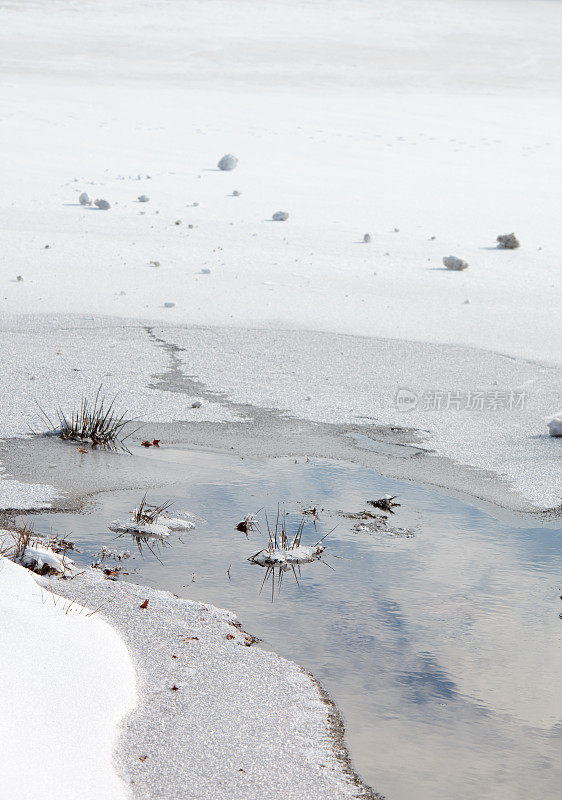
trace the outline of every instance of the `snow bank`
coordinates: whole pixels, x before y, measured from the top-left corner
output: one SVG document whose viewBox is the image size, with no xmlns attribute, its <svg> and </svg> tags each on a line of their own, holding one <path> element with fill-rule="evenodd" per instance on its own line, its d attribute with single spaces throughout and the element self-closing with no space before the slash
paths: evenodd
<svg viewBox="0 0 562 800">
<path fill-rule="evenodd" d="M 7 557 L 34 571 L 41 573 L 45 571 L 53 571 L 57 573 L 64 573 L 73 566 L 73 562 L 67 557 L 60 556 L 44 545 L 37 539 L 30 539 L 23 554 L 19 558 L 15 558 L 17 551 L 17 536 L 14 532 L 6 530 L 0 530 L 0 551 Z"/>
<path fill-rule="evenodd" d="M 4 798 L 55 800 L 78 798 L 82 800 L 119 800 L 128 796 L 126 787 L 113 768 L 112 755 L 120 721 L 134 707 L 136 700 L 136 677 L 127 649 L 119 636 L 109 625 L 80 605 L 73 604 L 41 588 L 29 571 L 0 556 L 0 720 L 4 721 L 0 762 L 0 795 Z"/>
</svg>

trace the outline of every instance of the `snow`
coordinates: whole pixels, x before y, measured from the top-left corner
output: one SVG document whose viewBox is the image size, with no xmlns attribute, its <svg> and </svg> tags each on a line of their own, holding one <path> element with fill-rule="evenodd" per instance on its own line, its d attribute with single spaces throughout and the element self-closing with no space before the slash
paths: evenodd
<svg viewBox="0 0 562 800">
<path fill-rule="evenodd" d="M 45 3 L 3 3 L 0 31 L 1 108 L 0 143 L 10 190 L 0 201 L 3 253 L 0 311 L 84 313 L 146 319 L 171 318 L 175 323 L 269 326 L 470 345 L 543 361 L 561 359 L 552 325 L 560 307 L 560 287 L 555 275 L 562 244 L 558 213 L 562 172 L 560 17 L 558 4 L 539 0 L 457 0 L 342 1 L 305 3 L 259 4 L 259 26 L 254 4 L 246 0 L 206 2 L 168 0 L 164 16 L 158 2 L 81 3 L 66 0 L 51 15 Z M 472 265 L 454 284 L 440 266 L 446 252 L 457 252 Z M 244 193 L 233 202 L 231 173 L 216 169 L 218 157 L 229 150 L 237 154 L 236 187 Z M 84 190 L 111 203 L 111 215 L 76 204 Z M 497 232 L 515 230 L 523 245 L 515 251 L 496 249 Z M 269 219 L 277 208 L 291 211 L 288 224 L 274 226 Z M 141 216 L 136 198 L 145 189 L 152 200 Z M 373 236 L 369 249 L 357 244 L 366 229 Z M 151 257 L 162 261 L 159 273 L 145 267 Z M 27 279 L 21 284 L 11 282 L 19 272 Z M 176 308 L 162 309 L 171 297 Z"/>
<path fill-rule="evenodd" d="M 195 523 L 191 521 L 178 517 L 169 517 L 165 514 L 160 514 L 154 522 L 138 522 L 132 516 L 125 520 L 113 520 L 108 526 L 111 531 L 119 533 L 129 533 L 133 535 L 138 535 L 163 539 L 167 538 L 173 532 L 185 532 L 191 530 L 195 527 Z"/>
<path fill-rule="evenodd" d="M 0 795 L 5 798 L 56 800 L 79 797 L 83 800 L 123 800 L 129 793 L 113 767 L 113 752 L 121 720 L 134 708 L 136 701 L 136 678 L 132 663 L 122 640 L 112 627 L 82 605 L 63 599 L 40 587 L 28 570 L 0 556 L 0 719 L 9 721 L 0 750 Z"/>
<path fill-rule="evenodd" d="M 18 562 L 25 566 L 40 572 L 44 565 L 58 573 L 63 573 L 72 568 L 73 564 L 71 560 L 65 556 L 64 559 L 47 547 L 41 544 L 39 540 L 31 538 L 23 554 Z M 0 551 L 6 557 L 14 560 L 16 545 L 16 537 L 12 532 L 0 529 Z"/>
<path fill-rule="evenodd" d="M 309 546 L 303 545 L 291 548 L 267 548 L 252 556 L 250 560 L 260 565 L 280 566 L 284 565 L 309 563 L 319 558 L 324 550 L 324 546 L 318 545 Z"/>
</svg>

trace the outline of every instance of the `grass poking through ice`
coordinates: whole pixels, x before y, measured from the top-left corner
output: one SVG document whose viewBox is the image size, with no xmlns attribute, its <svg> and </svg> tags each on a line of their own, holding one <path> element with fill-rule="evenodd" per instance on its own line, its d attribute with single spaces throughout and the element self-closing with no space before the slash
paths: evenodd
<svg viewBox="0 0 562 800">
<path fill-rule="evenodd" d="M 39 407 L 41 416 L 47 423 L 53 433 L 57 433 L 63 439 L 84 443 L 88 442 L 94 447 L 102 447 L 109 450 L 127 449 L 123 444 L 126 439 L 142 427 L 140 426 L 123 437 L 124 430 L 127 425 L 134 421 L 127 418 L 126 412 L 119 414 L 114 408 L 115 399 L 108 403 L 102 394 L 100 385 L 92 403 L 87 397 L 83 397 L 79 408 L 68 417 L 60 407 L 57 411 L 58 426 L 56 425 L 43 409 Z"/>
<path fill-rule="evenodd" d="M 135 522 L 140 523 L 152 524 L 156 522 L 159 516 L 173 504 L 172 501 L 167 501 L 159 506 L 149 504 L 146 502 L 147 494 L 146 492 L 137 509 L 135 509 L 132 516 Z"/>
</svg>

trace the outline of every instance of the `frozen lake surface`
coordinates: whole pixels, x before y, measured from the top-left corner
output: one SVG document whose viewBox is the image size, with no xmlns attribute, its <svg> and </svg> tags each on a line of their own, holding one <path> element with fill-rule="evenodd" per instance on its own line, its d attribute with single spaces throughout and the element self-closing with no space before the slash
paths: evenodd
<svg viewBox="0 0 562 800">
<path fill-rule="evenodd" d="M 562 622 L 559 618 L 562 565 L 562 530 L 538 517 L 534 528 L 513 516 L 504 522 L 466 503 L 405 483 L 386 479 L 369 469 L 348 463 L 298 459 L 241 459 L 233 455 L 173 449 L 150 452 L 170 481 L 148 493 L 149 502 L 174 501 L 172 513 L 187 511 L 204 520 L 192 531 L 172 538 L 171 545 L 143 559 L 123 537 L 116 541 L 106 525 L 136 508 L 145 490 L 130 490 L 92 495 L 81 513 L 44 513 L 33 516 L 35 531 L 69 536 L 79 548 L 78 562 L 89 565 L 103 546 L 130 549 L 135 557 L 124 562 L 129 580 L 169 590 L 181 596 L 234 610 L 245 629 L 263 639 L 262 645 L 298 662 L 317 676 L 339 706 L 346 724 L 346 738 L 357 770 L 376 790 L 395 800 L 428 799 L 557 797 L 561 780 L 562 702 L 558 688 L 562 665 Z M 298 584 L 289 570 L 272 603 L 270 577 L 259 592 L 266 571 L 246 559 L 266 544 L 263 510 L 258 516 L 260 528 L 245 535 L 235 527 L 244 516 L 263 507 L 274 518 L 278 503 L 289 513 L 289 528 L 297 527 L 302 509 L 316 505 L 320 518 L 306 525 L 302 543 L 311 544 L 331 530 L 322 561 L 302 566 Z M 352 530 L 358 521 L 342 515 L 368 509 L 367 501 L 388 493 L 397 494 L 400 505 L 386 526 L 412 530 L 413 536 Z"/>
</svg>

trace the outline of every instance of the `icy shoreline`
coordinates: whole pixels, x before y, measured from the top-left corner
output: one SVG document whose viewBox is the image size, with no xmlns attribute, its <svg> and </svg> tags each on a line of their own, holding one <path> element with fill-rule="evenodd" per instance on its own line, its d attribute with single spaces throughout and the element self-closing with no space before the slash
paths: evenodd
<svg viewBox="0 0 562 800">
<path fill-rule="evenodd" d="M 98 614 L 111 624 L 125 642 L 138 673 L 140 702 L 124 723 L 116 757 L 119 773 L 127 778 L 133 798 L 163 797 L 180 800 L 189 795 L 202 800 L 244 800 L 256 796 L 274 800 L 282 796 L 288 800 L 317 797 L 329 800 L 379 797 L 354 774 L 343 740 L 343 725 L 334 704 L 313 678 L 294 663 L 252 645 L 254 639 L 242 630 L 231 612 L 175 597 L 169 593 L 134 584 L 104 580 L 98 572 L 87 570 L 68 582 L 54 578 L 42 580 L 53 591 L 70 600 L 79 595 L 91 607 L 102 606 Z"/>
<path fill-rule="evenodd" d="M 136 447 L 147 431 L 166 444 L 224 449 L 255 456 L 299 455 L 357 461 L 389 476 L 429 484 L 521 512 L 559 508 L 559 439 L 549 436 L 547 422 L 557 413 L 562 393 L 562 369 L 557 365 L 520 360 L 477 348 L 344 336 L 330 333 L 174 326 L 113 319 L 34 315 L 0 320 L 0 344 L 5 352 L 11 388 L 1 399 L 0 438 L 12 440 L 0 450 L 0 460 L 10 472 L 0 476 L 0 507 L 17 509 L 52 505 L 59 497 L 80 499 L 86 478 L 102 488 L 109 479 L 94 468 L 104 454 L 81 454 L 72 448 L 52 450 L 53 456 L 65 458 L 60 471 L 45 453 L 55 442 L 40 440 L 16 441 L 39 426 L 37 403 L 52 412 L 64 397 L 69 410 L 102 383 L 107 396 L 117 395 L 117 404 L 146 425 L 130 442 Z M 126 461 L 116 457 L 110 464 L 126 473 Z M 411 405 L 404 410 L 397 401 L 401 393 Z"/>
</svg>

